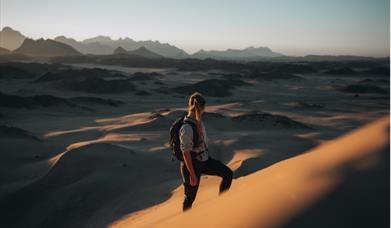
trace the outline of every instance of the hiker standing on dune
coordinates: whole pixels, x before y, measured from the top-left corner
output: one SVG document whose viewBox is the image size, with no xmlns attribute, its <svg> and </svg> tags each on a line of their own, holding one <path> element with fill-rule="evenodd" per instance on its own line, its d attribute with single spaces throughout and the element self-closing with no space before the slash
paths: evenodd
<svg viewBox="0 0 391 228">
<path fill-rule="evenodd" d="M 186 116 L 179 119 L 174 123 L 172 129 L 176 129 L 178 136 L 175 138 L 175 134 L 171 134 L 170 145 L 174 144 L 173 149 L 177 158 L 181 160 L 180 167 L 184 188 L 185 197 L 183 203 L 183 212 L 191 208 L 196 196 L 199 185 L 201 174 L 213 175 L 222 177 L 219 192 L 220 194 L 230 188 L 232 180 L 233 174 L 232 170 L 221 162 L 211 157 L 208 153 L 207 138 L 205 128 L 202 119 L 202 115 L 205 109 L 205 99 L 200 93 L 196 92 L 191 95 L 188 102 L 188 112 Z M 174 141 L 178 141 L 179 138 L 179 142 L 171 142 Z"/>
</svg>

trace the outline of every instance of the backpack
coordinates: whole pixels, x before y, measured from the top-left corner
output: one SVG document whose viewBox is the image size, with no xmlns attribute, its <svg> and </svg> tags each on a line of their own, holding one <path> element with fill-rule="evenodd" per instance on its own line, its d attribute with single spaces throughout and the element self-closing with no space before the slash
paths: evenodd
<svg viewBox="0 0 391 228">
<path fill-rule="evenodd" d="M 180 148 L 180 144 L 179 131 L 183 124 L 188 124 L 192 127 L 193 131 L 193 147 L 199 146 L 198 145 L 198 134 L 196 125 L 193 122 L 189 121 L 185 121 L 185 116 L 182 116 L 175 120 L 173 124 L 171 125 L 170 130 L 170 136 L 169 145 L 172 152 L 172 161 L 175 158 L 180 161 L 183 161 L 183 156 L 182 152 Z"/>
</svg>

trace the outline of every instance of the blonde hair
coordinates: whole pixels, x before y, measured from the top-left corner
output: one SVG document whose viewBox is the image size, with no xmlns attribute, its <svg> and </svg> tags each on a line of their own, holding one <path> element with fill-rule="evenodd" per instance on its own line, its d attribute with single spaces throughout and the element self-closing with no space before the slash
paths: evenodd
<svg viewBox="0 0 391 228">
<path fill-rule="evenodd" d="M 198 92 L 194 92 L 190 97 L 188 103 L 188 114 L 190 115 L 194 115 L 196 119 L 197 129 L 200 136 L 202 134 L 201 115 L 201 109 L 205 107 L 205 104 L 206 102 L 202 94 Z"/>
</svg>

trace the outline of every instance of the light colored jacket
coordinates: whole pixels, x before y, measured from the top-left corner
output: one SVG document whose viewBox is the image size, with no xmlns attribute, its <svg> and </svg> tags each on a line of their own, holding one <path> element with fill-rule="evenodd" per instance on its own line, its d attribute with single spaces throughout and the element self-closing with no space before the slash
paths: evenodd
<svg viewBox="0 0 391 228">
<path fill-rule="evenodd" d="M 201 154 L 196 155 L 196 159 L 200 161 L 204 161 L 208 160 L 208 155 L 207 146 L 208 140 L 203 122 L 201 122 L 202 130 L 204 137 L 199 136 L 198 140 L 199 142 L 197 147 L 193 148 L 193 130 L 191 126 L 192 125 L 186 124 L 186 123 L 181 126 L 179 133 L 180 144 L 180 148 L 183 153 L 191 151 Z M 194 123 L 197 123 L 192 118 L 185 116 L 185 118 L 186 122 L 188 120 Z M 199 152 L 205 151 L 202 153 Z"/>
</svg>

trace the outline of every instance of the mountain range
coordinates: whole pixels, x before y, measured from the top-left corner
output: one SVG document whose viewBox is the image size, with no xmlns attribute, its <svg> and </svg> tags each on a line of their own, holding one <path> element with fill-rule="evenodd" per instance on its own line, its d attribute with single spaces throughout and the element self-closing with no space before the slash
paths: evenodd
<svg viewBox="0 0 391 228">
<path fill-rule="evenodd" d="M 251 59 L 259 57 L 282 57 L 283 55 L 279 53 L 273 52 L 270 48 L 266 47 L 257 47 L 259 48 L 251 47 L 247 47 L 249 48 L 241 49 L 228 49 L 224 51 L 207 51 L 201 50 L 193 54 L 192 57 L 195 58 L 201 59 L 212 58 L 220 60 L 225 60 L 246 59 Z"/>
<path fill-rule="evenodd" d="M 11 51 L 21 46 L 26 37 L 18 31 L 16 31 L 9 27 L 4 27 L 0 33 L 0 47 L 4 48 Z"/>
<path fill-rule="evenodd" d="M 46 40 L 42 38 L 37 40 L 29 39 L 31 38 L 26 38 L 23 42 L 21 46 L 14 50 L 13 49 L 13 53 L 22 54 L 27 56 L 42 57 L 65 56 L 76 56 L 83 55 L 78 51 L 76 50 L 72 47 L 66 44 L 49 39 L 46 39 Z"/>
<path fill-rule="evenodd" d="M 264 47 L 254 48 L 256 47 L 249 47 L 245 49 L 228 49 L 224 51 L 206 51 L 202 50 L 190 55 L 183 50 L 171 44 L 148 40 L 146 41 L 136 41 L 127 37 L 114 40 L 107 36 L 99 36 L 79 41 L 72 38 L 68 38 L 64 36 L 57 36 L 54 40 L 48 39 L 39 39 L 35 41 L 28 38 L 18 31 L 16 31 L 9 27 L 4 27 L 0 33 L 0 54 L 7 54 L 9 50 L 21 54 L 43 56 L 56 56 L 60 55 L 64 56 L 71 55 L 89 54 L 100 55 L 110 55 L 119 51 L 125 52 L 130 55 L 141 55 L 148 58 L 162 58 L 162 57 L 179 59 L 190 58 L 204 59 L 211 58 L 222 60 L 253 59 L 260 58 L 280 57 L 284 55 L 272 51 L 270 48 Z M 61 49 L 66 52 L 61 53 Z M 27 44 L 23 42 L 27 40 Z M 36 46 L 35 51 L 33 46 Z M 68 45 L 65 46 L 60 44 Z"/>
<path fill-rule="evenodd" d="M 84 54 L 90 54 L 103 55 L 112 54 L 116 48 L 121 47 L 128 51 L 131 50 L 135 50 L 144 47 L 153 52 L 164 57 L 171 58 L 176 58 L 179 56 L 181 56 L 184 51 L 172 45 L 165 43 L 161 43 L 157 41 L 135 41 L 127 37 L 123 39 L 113 40 L 109 37 L 105 36 L 99 36 L 92 38 L 86 39 L 82 41 L 77 41 L 72 38 L 68 38 L 64 36 L 57 36 L 54 40 L 70 45 Z"/>
<path fill-rule="evenodd" d="M 143 46 L 135 50 L 130 51 L 126 51 L 124 48 L 120 47 L 116 48 L 113 53 L 115 55 L 124 55 L 122 54 L 129 55 L 141 56 L 143 57 L 153 59 L 164 58 L 164 57 L 151 51 Z"/>
<path fill-rule="evenodd" d="M 114 40 L 107 36 L 98 36 L 80 41 L 62 36 L 58 36 L 54 39 L 41 39 L 34 40 L 25 36 L 21 32 L 16 31 L 9 27 L 4 27 L 0 32 L 0 55 L 6 55 L 20 58 L 31 57 L 77 56 L 84 55 L 112 55 L 125 54 L 133 58 L 139 56 L 149 59 L 165 58 L 180 59 L 210 59 L 240 61 L 280 61 L 284 62 L 289 61 L 342 61 L 374 59 L 373 57 L 357 56 L 343 55 L 345 56 L 327 55 L 287 56 L 273 51 L 267 47 L 250 47 L 243 49 L 229 49 L 222 51 L 211 50 L 209 51 L 201 50 L 191 55 L 179 48 L 170 44 L 157 41 L 135 41 L 127 37 Z"/>
</svg>

